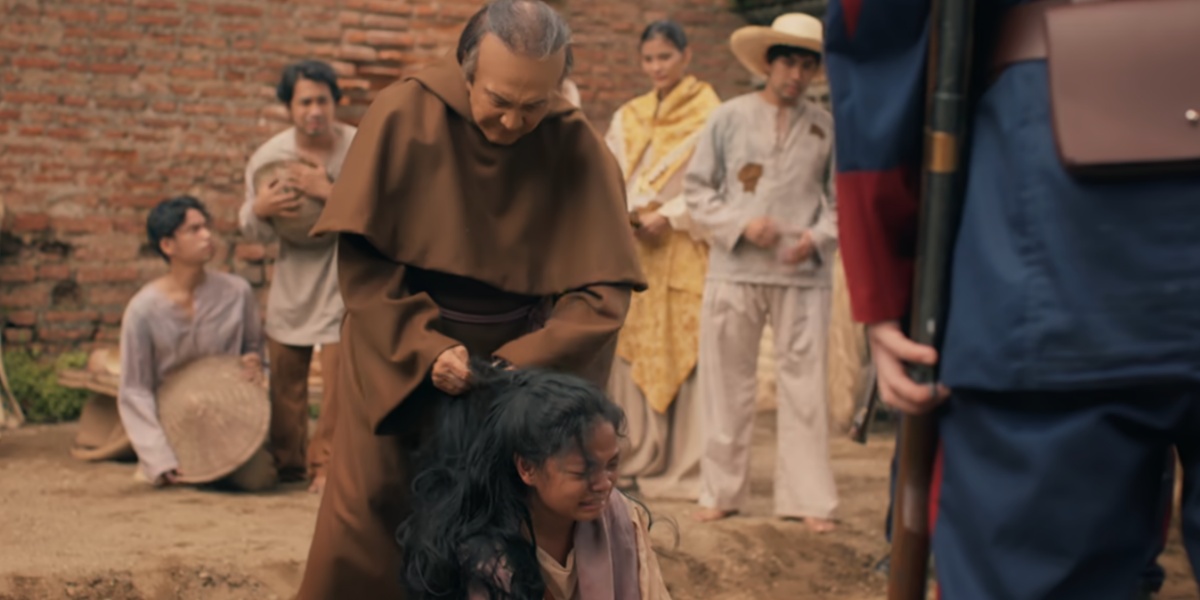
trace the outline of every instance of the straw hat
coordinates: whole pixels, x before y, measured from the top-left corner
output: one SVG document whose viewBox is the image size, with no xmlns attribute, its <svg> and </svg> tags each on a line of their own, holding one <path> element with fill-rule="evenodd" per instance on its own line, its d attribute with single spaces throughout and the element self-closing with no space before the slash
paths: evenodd
<svg viewBox="0 0 1200 600">
<path fill-rule="evenodd" d="M 781 45 L 807 49 L 819 54 L 823 53 L 823 27 L 821 21 L 811 15 L 800 13 L 786 13 L 776 18 L 770 27 L 758 26 L 746 26 L 735 31 L 731 37 L 731 47 L 734 54 L 745 67 L 758 76 L 766 77 L 769 67 L 767 60 L 767 52 L 772 46 Z"/>
<path fill-rule="evenodd" d="M 310 232 L 316 224 L 324 207 L 323 203 L 310 196 L 302 194 L 298 197 L 300 204 L 297 214 L 293 216 L 276 216 L 271 218 L 272 226 L 279 237 L 297 246 L 306 247 L 319 247 L 331 245 L 335 241 L 335 236 L 328 233 L 317 236 L 311 236 Z"/>
<path fill-rule="evenodd" d="M 58 384 L 64 387 L 92 391 L 84 405 L 78 421 L 77 433 L 69 453 L 76 459 L 87 461 L 120 460 L 135 458 L 134 450 L 121 422 L 117 405 L 120 372 L 119 351 L 117 347 L 98 347 L 90 354 L 86 367 L 79 369 L 60 369 L 57 374 Z"/>
<path fill-rule="evenodd" d="M 208 483 L 229 475 L 247 463 L 262 447 L 266 439 L 270 417 L 270 405 L 265 388 L 245 379 L 240 356 L 218 355 L 197 359 L 168 374 L 156 392 L 159 419 L 167 439 L 179 462 L 180 481 L 184 483 Z"/>
</svg>

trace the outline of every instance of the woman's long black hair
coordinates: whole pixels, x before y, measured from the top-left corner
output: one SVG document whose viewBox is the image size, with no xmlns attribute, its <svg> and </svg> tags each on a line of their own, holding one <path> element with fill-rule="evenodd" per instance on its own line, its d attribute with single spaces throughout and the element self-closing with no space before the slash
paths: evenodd
<svg viewBox="0 0 1200 600">
<path fill-rule="evenodd" d="M 531 518 L 526 502 L 531 489 L 521 480 L 514 463 L 517 456 L 540 468 L 549 459 L 579 448 L 589 469 L 599 468 L 585 450 L 588 435 L 598 423 L 609 422 L 619 434 L 624 426 L 624 412 L 592 384 L 570 375 L 537 370 L 503 371 L 479 361 L 472 361 L 472 391 L 457 397 L 445 396 L 432 406 L 438 412 L 436 430 L 417 458 L 418 471 L 412 483 L 412 512 L 396 532 L 404 559 L 403 582 L 411 598 L 463 600 L 472 589 L 485 593 L 492 600 L 542 600 L 545 590 L 537 558 Z"/>
</svg>

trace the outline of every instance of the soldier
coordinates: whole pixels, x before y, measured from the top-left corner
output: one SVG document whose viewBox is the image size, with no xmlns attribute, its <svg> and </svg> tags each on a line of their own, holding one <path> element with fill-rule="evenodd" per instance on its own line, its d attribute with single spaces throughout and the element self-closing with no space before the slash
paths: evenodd
<svg viewBox="0 0 1200 600">
<path fill-rule="evenodd" d="M 1199 22 L 1196 2 L 1066 4 L 991 0 L 977 2 L 976 73 L 965 200 L 952 261 L 949 316 L 941 351 L 909 341 L 902 327 L 911 297 L 930 9 L 930 0 L 834 0 L 829 6 L 827 58 L 838 137 L 837 176 L 842 247 L 856 320 L 867 323 L 882 400 L 912 415 L 937 409 L 943 453 L 939 514 L 933 540 L 939 583 L 947 599 L 1127 599 L 1135 596 L 1142 570 L 1161 532 L 1160 489 L 1164 453 L 1175 443 L 1186 475 L 1200 476 L 1200 308 L 1199 162 L 1195 144 L 1197 115 L 1169 60 L 1184 64 L 1190 29 L 1173 24 Z M 1190 494 L 1181 510 L 1192 563 L 1200 568 L 1200 495 Z M 931 390 L 908 379 L 903 363 L 939 363 L 942 386 Z M 1094 33 L 1099 27 L 1122 31 L 1121 45 Z M 1178 116 L 1158 119 L 1156 106 L 1180 106 Z M 1137 72 L 1139 90 L 1124 90 L 1112 83 L 1127 81 Z M 1160 63 L 1147 59 L 1146 48 L 1156 48 Z M 1049 49 L 1056 68 L 1046 68 Z"/>
</svg>

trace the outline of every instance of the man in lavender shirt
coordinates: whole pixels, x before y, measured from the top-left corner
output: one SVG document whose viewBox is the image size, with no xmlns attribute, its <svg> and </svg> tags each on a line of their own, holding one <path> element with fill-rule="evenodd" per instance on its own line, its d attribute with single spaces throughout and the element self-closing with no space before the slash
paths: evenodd
<svg viewBox="0 0 1200 600">
<path fill-rule="evenodd" d="M 222 354 L 241 356 L 248 380 L 260 382 L 262 377 L 262 326 L 255 298 L 247 280 L 205 268 L 214 256 L 215 248 L 208 210 L 194 197 L 182 196 L 163 201 L 151 210 L 146 223 L 150 244 L 168 263 L 168 273 L 146 284 L 130 301 L 123 316 L 121 332 L 121 372 L 118 399 L 120 418 L 138 456 L 141 475 L 158 487 L 178 482 L 180 466 L 159 422 L 155 392 L 166 373 L 196 358 Z"/>
</svg>

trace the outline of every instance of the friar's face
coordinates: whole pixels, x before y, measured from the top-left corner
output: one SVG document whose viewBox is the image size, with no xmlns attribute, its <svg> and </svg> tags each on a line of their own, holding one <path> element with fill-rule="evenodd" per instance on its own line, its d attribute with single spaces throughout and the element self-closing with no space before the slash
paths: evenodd
<svg viewBox="0 0 1200 600">
<path fill-rule="evenodd" d="M 512 51 L 496 36 L 488 34 L 480 42 L 474 78 L 468 84 L 472 117 L 489 142 L 499 145 L 511 145 L 536 128 L 548 113 L 552 100 L 559 91 L 565 68 L 565 49 L 543 59 L 538 59 L 520 55 Z"/>
</svg>

